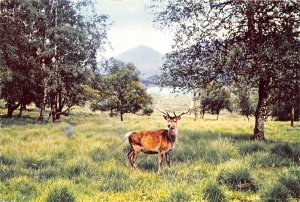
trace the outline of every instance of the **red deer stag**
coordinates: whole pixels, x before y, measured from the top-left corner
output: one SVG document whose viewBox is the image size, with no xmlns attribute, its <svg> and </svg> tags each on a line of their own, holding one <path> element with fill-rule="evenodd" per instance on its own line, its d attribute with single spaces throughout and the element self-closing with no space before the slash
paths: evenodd
<svg viewBox="0 0 300 202">
<path fill-rule="evenodd" d="M 157 105 L 158 111 L 162 113 L 165 120 L 167 120 L 167 124 L 168 130 L 164 129 L 149 131 L 136 131 L 130 132 L 125 135 L 128 139 L 131 146 L 131 150 L 127 154 L 129 161 L 132 167 L 136 167 L 136 161 L 138 156 L 141 151 L 148 154 L 158 154 L 158 172 L 160 171 L 162 164 L 163 159 L 163 155 L 165 154 L 168 166 L 170 168 L 170 151 L 174 148 L 177 136 L 178 136 L 177 129 L 177 121 L 181 119 L 181 116 L 190 112 L 193 105 L 193 101 L 190 96 L 191 102 L 190 108 L 186 111 L 181 113 L 182 114 L 176 115 L 174 111 L 174 116 L 171 116 L 166 110 L 165 112 L 159 108 L 160 103 L 163 97 L 161 97 Z"/>
</svg>

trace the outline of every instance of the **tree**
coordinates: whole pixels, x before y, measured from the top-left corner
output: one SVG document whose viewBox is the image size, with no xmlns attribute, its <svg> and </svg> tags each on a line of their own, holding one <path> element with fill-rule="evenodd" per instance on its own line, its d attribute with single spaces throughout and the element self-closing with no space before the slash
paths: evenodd
<svg viewBox="0 0 300 202">
<path fill-rule="evenodd" d="M 111 116 L 119 115 L 122 122 L 124 113 L 131 113 L 135 114 L 142 110 L 143 110 L 142 114 L 150 115 L 153 111 L 151 108 L 152 102 L 152 98 L 146 93 L 146 89 L 144 87 L 140 82 L 135 66 L 132 64 L 126 64 L 120 61 L 114 60 L 116 59 L 112 59 L 107 62 L 108 66 L 106 68 L 107 74 L 103 75 L 101 79 L 98 84 L 100 99 L 96 102 L 91 105 L 92 110 L 110 111 Z"/>
<path fill-rule="evenodd" d="M 96 14 L 95 11 L 93 1 L 87 0 L 80 0 L 75 2 L 70 0 L 41 0 L 35 1 L 13 0 L 0 1 L 0 45 L 1 70 L 6 71 L 5 76 L 1 75 L 0 82 L 1 97 L 7 101 L 8 115 L 10 118 L 14 110 L 21 106 L 21 111 L 29 102 L 34 102 L 41 109 L 39 119 L 43 121 L 46 107 L 50 107 L 51 111 L 49 117 L 52 116 L 53 121 L 60 118 L 60 116 L 72 106 L 77 105 L 84 104 L 88 97 L 85 93 L 85 86 L 92 84 L 92 79 L 97 67 L 97 55 L 104 50 L 104 46 L 107 42 L 107 31 L 110 25 L 107 16 Z"/>
<path fill-rule="evenodd" d="M 37 16 L 37 11 L 31 1 L 11 0 L 13 1 L 1 1 L 0 4 L 0 58 L 1 62 L 0 69 L 3 74 L 2 78 L 0 81 L 0 98 L 4 99 L 7 103 L 7 117 L 12 117 L 14 110 L 21 106 L 20 116 L 23 107 L 34 100 L 36 95 L 36 86 L 37 78 L 36 80 L 37 56 L 37 42 L 34 37 L 34 21 Z"/>
<path fill-rule="evenodd" d="M 41 54 L 43 57 L 42 61 L 43 83 L 43 99 L 40 101 L 41 105 L 41 112 L 40 119 L 43 120 L 43 112 L 46 105 L 50 106 L 53 121 L 60 118 L 60 115 L 73 106 L 84 104 L 87 99 L 83 86 L 90 84 L 91 80 L 90 76 L 92 75 L 97 67 L 97 62 L 96 60 L 98 52 L 104 50 L 103 47 L 107 42 L 107 30 L 109 26 L 108 17 L 104 15 L 99 15 L 95 13 L 93 1 L 81 0 L 75 4 L 71 1 L 67 0 L 62 1 L 54 0 L 45 0 L 43 3 L 44 12 L 43 13 L 45 19 L 40 31 L 42 37 L 45 45 Z M 63 111 L 63 107 L 67 108 Z"/>
<path fill-rule="evenodd" d="M 219 83 L 213 82 L 213 83 L 209 85 L 201 95 L 201 108 L 202 116 L 204 119 L 204 114 L 207 110 L 208 111 L 213 114 L 217 114 L 217 121 L 221 110 L 224 109 L 228 109 L 226 110 L 231 111 L 231 109 L 230 92 L 223 86 Z"/>
<path fill-rule="evenodd" d="M 241 84 L 243 83 L 239 83 L 235 88 L 233 92 L 237 95 L 237 96 L 236 100 L 238 109 L 240 110 L 239 113 L 247 118 L 249 122 L 249 117 L 254 115 L 257 101 L 255 94 L 257 93 L 255 90 L 248 87 L 244 85 Z"/>
<path fill-rule="evenodd" d="M 258 88 L 258 101 L 255 113 L 255 125 L 253 139 L 265 139 L 264 132 L 264 112 L 271 90 L 275 88 L 283 89 L 284 83 L 296 80 L 296 72 L 299 65 L 299 54 L 300 3 L 292 0 L 282 1 L 233 1 L 229 0 L 221 1 L 172 1 L 152 0 L 152 6 L 156 11 L 156 20 L 163 27 L 175 30 L 174 49 L 172 53 L 167 56 L 163 69 L 164 83 L 184 89 L 189 88 L 194 81 L 204 86 L 213 79 L 222 82 L 234 81 L 238 82 L 242 80 L 250 87 Z"/>
</svg>

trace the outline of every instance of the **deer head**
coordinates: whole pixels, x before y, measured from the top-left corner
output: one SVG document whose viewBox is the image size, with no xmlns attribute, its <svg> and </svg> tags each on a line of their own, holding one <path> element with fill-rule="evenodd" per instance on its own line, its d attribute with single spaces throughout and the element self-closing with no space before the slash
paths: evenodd
<svg viewBox="0 0 300 202">
<path fill-rule="evenodd" d="M 193 101 L 193 100 L 189 94 L 189 97 L 191 101 L 189 109 L 183 112 L 178 115 L 176 115 L 175 111 L 173 111 L 173 115 L 171 115 L 166 111 L 161 110 L 159 106 L 163 97 L 161 97 L 157 105 L 157 110 L 162 113 L 165 120 L 167 120 L 167 126 L 169 129 L 170 130 L 175 132 L 177 128 L 177 121 L 180 120 L 182 115 L 190 113 L 194 104 Z"/>
</svg>

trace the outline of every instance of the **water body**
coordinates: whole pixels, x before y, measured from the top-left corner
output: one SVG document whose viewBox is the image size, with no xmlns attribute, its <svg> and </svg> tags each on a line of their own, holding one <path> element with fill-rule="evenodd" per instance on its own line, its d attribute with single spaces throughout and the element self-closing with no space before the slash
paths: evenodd
<svg viewBox="0 0 300 202">
<path fill-rule="evenodd" d="M 152 94 L 168 94 L 172 93 L 173 89 L 169 87 L 162 87 L 164 88 L 157 86 L 148 86 L 150 87 L 146 87 L 147 91 L 147 93 Z"/>
</svg>

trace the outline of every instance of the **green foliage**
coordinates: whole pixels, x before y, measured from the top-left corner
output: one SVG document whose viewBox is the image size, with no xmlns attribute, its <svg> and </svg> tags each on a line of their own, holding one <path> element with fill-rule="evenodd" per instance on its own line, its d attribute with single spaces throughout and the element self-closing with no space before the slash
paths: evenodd
<svg viewBox="0 0 300 202">
<path fill-rule="evenodd" d="M 256 119 L 253 138 L 264 139 L 264 122 L 266 103 L 273 90 L 277 88 L 283 91 L 292 83 L 299 87 L 299 49 L 300 45 L 299 36 L 300 5 L 292 0 L 276 2 L 262 1 L 242 1 L 238 3 L 229 0 L 221 1 L 173 1 L 151 0 L 153 10 L 156 15 L 156 20 L 163 28 L 175 31 L 173 51 L 167 55 L 162 70 L 162 84 L 178 90 L 187 91 L 197 89 L 204 89 L 212 81 L 222 82 L 227 84 L 236 81 L 237 83 L 244 82 L 248 88 L 258 88 L 258 99 L 256 107 Z M 297 100 L 294 104 L 299 103 L 299 99 Z"/>
<path fill-rule="evenodd" d="M 207 184 L 203 191 L 203 195 L 205 199 L 209 202 L 223 202 L 227 201 L 227 199 L 223 189 L 220 186 L 220 185 L 214 182 L 211 182 Z"/>
<path fill-rule="evenodd" d="M 55 188 L 51 190 L 47 197 L 46 202 L 75 202 L 75 198 L 73 194 L 65 187 L 55 187 Z"/>
<path fill-rule="evenodd" d="M 248 169 L 247 168 L 237 167 L 237 168 L 230 170 L 222 170 L 219 174 L 217 178 L 218 181 L 227 185 L 231 188 L 235 190 L 248 191 L 246 190 L 256 191 L 258 190 L 258 186 L 257 182 L 253 179 Z"/>
<path fill-rule="evenodd" d="M 255 115 L 255 111 L 256 107 L 258 101 L 256 96 L 257 92 L 250 88 L 246 85 L 241 82 L 240 81 L 237 85 L 237 87 L 234 91 L 234 92 L 237 96 L 237 100 L 236 100 L 238 108 L 239 108 L 240 112 L 240 114 L 246 116 L 248 119 L 249 121 L 249 116 Z"/>
<path fill-rule="evenodd" d="M 142 85 L 139 80 L 138 74 L 134 65 L 132 64 L 124 64 L 123 62 L 112 59 L 108 61 L 109 65 L 107 67 L 107 74 L 103 77 L 98 86 L 100 95 L 100 99 L 96 102 L 91 105 L 91 109 L 94 110 L 110 111 L 110 116 L 120 115 L 121 121 L 123 121 L 123 115 L 126 113 L 131 113 L 135 114 L 141 110 L 143 110 L 143 114 L 150 115 L 153 111 L 151 108 L 152 100 L 151 96 L 147 94 L 146 89 Z"/>
<path fill-rule="evenodd" d="M 43 119 L 45 109 L 46 105 L 50 107 L 53 120 L 59 119 L 61 114 L 67 114 L 66 110 L 75 105 L 83 105 L 88 99 L 92 99 L 92 92 L 91 87 L 94 76 L 97 63 L 96 58 L 98 53 L 102 52 L 104 46 L 107 42 L 107 37 L 106 33 L 109 26 L 108 17 L 104 15 L 100 15 L 95 13 L 93 1 L 85 0 L 75 2 L 71 1 L 40 1 L 4 0 L 0 2 L 0 35 L 2 36 L 0 40 L 0 59 L 1 63 L 0 68 L 1 72 L 0 77 L 0 98 L 4 98 L 7 103 L 7 116 L 12 117 L 14 111 L 20 106 L 22 109 L 31 102 L 35 102 L 37 106 L 41 108 L 40 118 Z"/>
<path fill-rule="evenodd" d="M 224 109 L 231 111 L 231 104 L 230 95 L 229 91 L 224 88 L 221 83 L 216 82 L 212 82 L 204 91 L 200 96 L 201 110 L 203 116 L 206 111 L 209 111 L 210 113 L 219 115 L 221 110 Z"/>
</svg>

